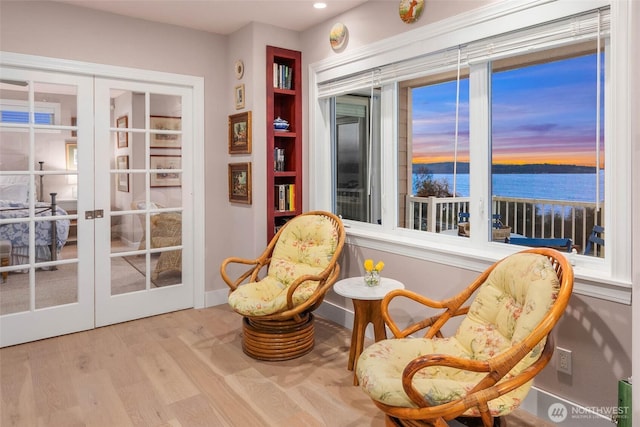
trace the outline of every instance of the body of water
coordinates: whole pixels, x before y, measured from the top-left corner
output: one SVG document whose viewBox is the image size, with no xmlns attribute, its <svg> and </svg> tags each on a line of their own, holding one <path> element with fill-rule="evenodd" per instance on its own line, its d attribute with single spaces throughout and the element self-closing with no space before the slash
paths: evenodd
<svg viewBox="0 0 640 427">
<path fill-rule="evenodd" d="M 493 179 L 493 196 L 535 199 L 549 199 L 566 201 L 595 202 L 596 186 L 596 174 L 494 174 Z M 458 174 L 456 182 L 456 192 L 459 197 L 469 197 L 469 174 Z M 453 191 L 453 174 L 432 174 L 435 180 L 446 180 L 449 184 L 449 188 Z M 604 172 L 599 175 L 600 183 L 600 201 L 604 200 Z"/>
</svg>

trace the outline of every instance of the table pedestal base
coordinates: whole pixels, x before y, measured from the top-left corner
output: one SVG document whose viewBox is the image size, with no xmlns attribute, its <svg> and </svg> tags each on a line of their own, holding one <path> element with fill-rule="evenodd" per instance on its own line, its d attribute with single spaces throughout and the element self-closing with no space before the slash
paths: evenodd
<svg viewBox="0 0 640 427">
<path fill-rule="evenodd" d="M 369 323 L 373 323 L 375 342 L 386 339 L 386 331 L 384 322 L 381 313 L 381 300 L 363 300 L 353 299 L 354 313 L 354 325 L 352 333 L 352 338 L 348 364 L 348 370 L 354 370 L 358 359 L 363 350 L 366 327 Z M 354 372 L 354 385 L 358 385 L 358 379 Z"/>
</svg>

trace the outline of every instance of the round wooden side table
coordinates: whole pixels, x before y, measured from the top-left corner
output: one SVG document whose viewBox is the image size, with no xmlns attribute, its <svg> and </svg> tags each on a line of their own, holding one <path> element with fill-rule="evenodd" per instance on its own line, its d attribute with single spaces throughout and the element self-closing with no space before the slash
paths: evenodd
<svg viewBox="0 0 640 427">
<path fill-rule="evenodd" d="M 358 358 L 363 350 L 366 327 L 371 322 L 373 326 L 375 342 L 386 338 L 386 331 L 384 322 L 381 313 L 381 301 L 388 292 L 397 289 L 403 289 L 404 285 L 397 280 L 382 276 L 379 285 L 372 287 L 366 286 L 363 276 L 342 279 L 336 282 L 333 287 L 335 292 L 344 297 L 352 299 L 354 310 L 354 320 L 348 365 L 348 369 L 353 371 Z M 358 385 L 357 378 L 354 373 L 354 385 Z"/>
</svg>

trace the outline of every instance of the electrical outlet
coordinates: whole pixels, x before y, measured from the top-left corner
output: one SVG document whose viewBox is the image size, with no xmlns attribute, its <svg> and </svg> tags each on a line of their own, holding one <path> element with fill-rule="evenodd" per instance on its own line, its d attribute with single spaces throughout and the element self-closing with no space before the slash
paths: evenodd
<svg viewBox="0 0 640 427">
<path fill-rule="evenodd" d="M 572 375 L 572 354 L 571 350 L 565 349 L 560 347 L 556 347 L 556 366 L 558 371 L 568 375 Z"/>
</svg>

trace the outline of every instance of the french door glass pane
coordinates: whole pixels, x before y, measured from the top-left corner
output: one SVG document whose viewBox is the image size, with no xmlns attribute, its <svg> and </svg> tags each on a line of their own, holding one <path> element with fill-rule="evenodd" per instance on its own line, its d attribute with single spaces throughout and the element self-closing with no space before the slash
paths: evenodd
<svg viewBox="0 0 640 427">
<path fill-rule="evenodd" d="M 3 242 L 3 249 L 10 244 L 10 253 L 3 257 L 3 263 L 11 267 L 9 271 L 3 272 L 0 290 L 0 315 L 70 304 L 78 301 L 78 271 L 75 226 L 75 211 L 77 192 L 76 133 L 72 133 L 72 117 L 76 116 L 78 91 L 75 85 L 15 80 L 13 84 L 0 84 L 0 105 L 2 112 L 0 134 L 0 211 L 0 238 Z M 72 240 L 68 237 L 73 229 Z"/>
<path fill-rule="evenodd" d="M 111 208 L 111 254 L 124 254 L 111 257 L 111 295 L 119 294 L 181 283 L 182 207 L 182 136 L 181 97 L 177 96 L 111 89 L 113 111 L 111 135 L 112 152 L 110 180 Z"/>
</svg>

